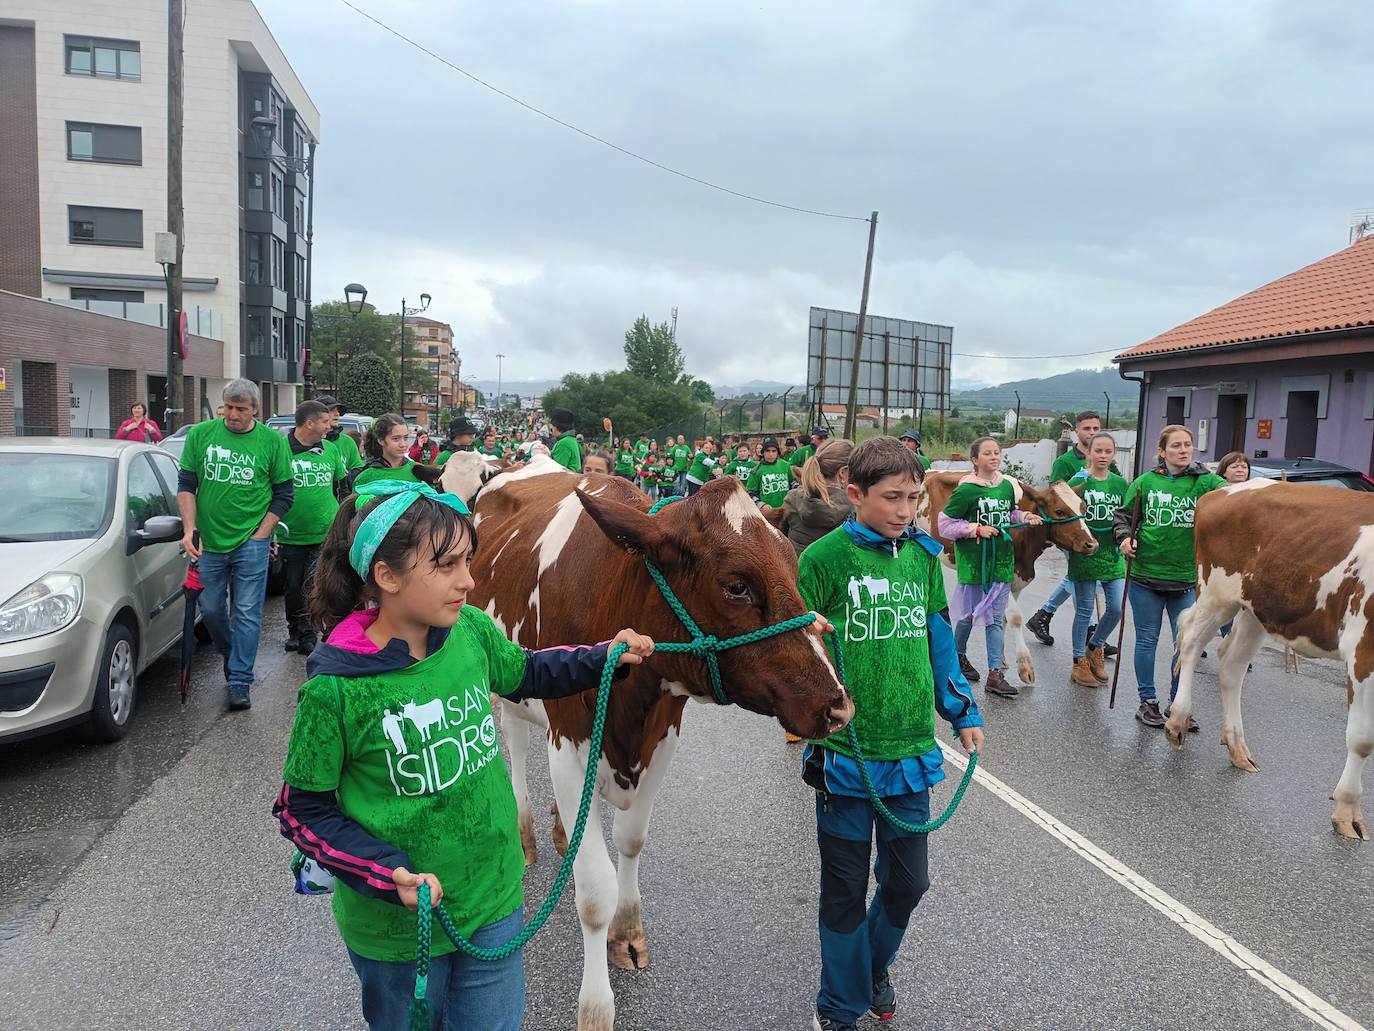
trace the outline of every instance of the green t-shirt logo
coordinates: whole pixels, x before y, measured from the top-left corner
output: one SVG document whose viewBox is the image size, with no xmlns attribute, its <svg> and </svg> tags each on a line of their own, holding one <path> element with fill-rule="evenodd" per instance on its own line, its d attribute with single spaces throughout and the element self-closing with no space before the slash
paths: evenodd
<svg viewBox="0 0 1374 1031">
<path fill-rule="evenodd" d="M 489 688 L 484 684 L 471 686 L 462 696 L 434 699 L 418 704 L 412 699 L 396 709 L 386 708 L 382 717 L 380 729 L 391 748 L 384 753 L 392 785 L 398 796 L 411 797 L 442 792 L 463 778 L 484 768 L 498 755 L 497 736 L 488 698 Z"/>
<path fill-rule="evenodd" d="M 1192 528 L 1194 524 L 1196 497 L 1189 495 L 1178 495 L 1162 490 L 1152 489 L 1147 492 L 1144 514 L 1145 525 L 1152 527 L 1167 527 Z"/>
<path fill-rule="evenodd" d="M 977 522 L 981 524 L 996 527 L 1007 527 L 1010 523 L 1010 516 L 1011 502 L 1006 498 L 994 496 L 982 496 L 977 499 Z"/>
<path fill-rule="evenodd" d="M 332 487 L 334 476 L 333 462 L 321 455 L 312 458 L 301 456 L 292 459 L 293 482 L 297 489 L 317 487 Z"/>
<path fill-rule="evenodd" d="M 1111 522 L 1113 512 L 1120 502 L 1120 494 L 1104 490 L 1090 489 L 1084 489 L 1083 496 L 1085 504 L 1085 520 L 1092 526 Z"/>
<path fill-rule="evenodd" d="M 850 576 L 846 585 L 849 603 L 843 626 L 846 641 L 852 642 L 918 638 L 926 637 L 926 603 L 924 586 L 914 583 L 863 574 Z"/>
<path fill-rule="evenodd" d="M 218 444 L 209 444 L 206 449 L 203 479 L 218 483 L 252 483 L 255 477 L 255 455 L 240 452 Z"/>
<path fill-rule="evenodd" d="M 772 495 L 788 492 L 789 487 L 789 479 L 787 475 L 773 472 L 764 472 L 761 477 L 759 494 Z"/>
</svg>

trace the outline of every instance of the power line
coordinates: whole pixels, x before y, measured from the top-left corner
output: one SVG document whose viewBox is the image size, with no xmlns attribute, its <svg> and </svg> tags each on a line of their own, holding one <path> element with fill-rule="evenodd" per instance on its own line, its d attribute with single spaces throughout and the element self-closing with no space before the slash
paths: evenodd
<svg viewBox="0 0 1374 1031">
<path fill-rule="evenodd" d="M 791 205 L 735 190 L 676 169 L 628 149 L 564 120 L 509 93 L 452 62 L 353 4 L 350 0 L 339 0 L 344 6 L 423 53 L 445 65 L 486 89 L 556 124 L 626 156 L 683 179 L 746 200 L 790 211 L 836 219 L 869 223 L 867 216 L 854 216 Z"/>
<path fill-rule="evenodd" d="M 1050 360 L 1062 358 L 1094 356 L 1095 355 L 1120 353 L 1121 348 L 1114 347 L 1092 351 L 1042 355 L 1038 354 L 1028 355 L 982 354 L 975 354 L 959 352 L 950 352 L 954 356 L 969 358 L 1004 360 Z"/>
</svg>

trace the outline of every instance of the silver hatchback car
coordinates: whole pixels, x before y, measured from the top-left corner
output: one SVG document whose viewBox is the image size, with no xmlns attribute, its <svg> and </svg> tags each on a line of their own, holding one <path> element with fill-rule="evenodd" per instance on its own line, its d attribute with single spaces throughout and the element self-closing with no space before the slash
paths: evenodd
<svg viewBox="0 0 1374 1031">
<path fill-rule="evenodd" d="M 96 739 L 113 740 L 126 734 L 135 707 L 139 673 L 181 639 L 184 614 L 182 584 L 187 564 L 179 546 L 183 531 L 176 505 L 177 460 L 159 447 L 129 441 L 59 438 L 0 438 L 0 478 L 5 494 L 0 509 L 0 741 L 17 739 L 88 721 Z"/>
</svg>

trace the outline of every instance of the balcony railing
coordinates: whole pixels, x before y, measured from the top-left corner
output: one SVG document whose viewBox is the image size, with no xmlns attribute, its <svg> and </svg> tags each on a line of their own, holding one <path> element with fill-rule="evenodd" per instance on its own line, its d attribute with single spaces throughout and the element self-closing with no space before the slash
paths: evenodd
<svg viewBox="0 0 1374 1031">
<path fill-rule="evenodd" d="M 47 298 L 50 302 L 166 329 L 167 325 L 167 305 L 155 303 Z M 188 316 L 190 332 L 194 335 L 222 341 L 224 337 L 222 317 L 211 309 L 195 306 L 186 309 Z"/>
</svg>

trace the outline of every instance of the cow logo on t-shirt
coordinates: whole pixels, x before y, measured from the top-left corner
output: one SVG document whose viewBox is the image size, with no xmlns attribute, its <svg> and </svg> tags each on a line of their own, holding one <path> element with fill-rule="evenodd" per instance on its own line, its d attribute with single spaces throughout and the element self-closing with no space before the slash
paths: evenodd
<svg viewBox="0 0 1374 1031">
<path fill-rule="evenodd" d="M 1120 495 L 1099 489 L 1086 488 L 1083 493 L 1083 497 L 1085 504 L 1085 519 L 1090 524 L 1102 524 L 1110 521 L 1113 513 L 1120 502 Z"/>
<path fill-rule="evenodd" d="M 1010 524 L 1011 501 L 1007 498 L 995 496 L 982 496 L 977 499 L 977 522 L 981 524 L 996 527 L 1004 527 Z"/>
<path fill-rule="evenodd" d="M 328 460 L 321 455 L 314 457 L 297 457 L 292 459 L 292 468 L 294 485 L 298 489 L 333 485 L 333 470 Z"/>
<path fill-rule="evenodd" d="M 255 458 L 250 454 L 244 454 L 218 444 L 209 444 L 206 449 L 204 460 L 204 479 L 209 482 L 226 483 L 252 483 L 255 477 Z"/>
<path fill-rule="evenodd" d="M 894 638 L 920 638 L 926 635 L 925 587 L 912 582 L 875 577 L 865 573 L 850 576 L 846 586 L 849 601 L 844 622 L 845 639 L 849 642 L 878 641 Z"/>
<path fill-rule="evenodd" d="M 1144 515 L 1145 526 L 1165 528 L 1193 528 L 1196 498 L 1189 495 L 1176 495 L 1171 492 L 1152 488 L 1147 494 Z"/>
<path fill-rule="evenodd" d="M 387 746 L 384 754 L 391 781 L 398 796 L 415 796 L 438 793 L 483 768 L 499 755 L 497 735 L 489 700 L 489 686 L 483 684 L 470 687 L 462 695 L 433 699 L 420 703 L 410 700 L 398 707 L 386 707 L 381 722 L 381 731 Z"/>
</svg>

